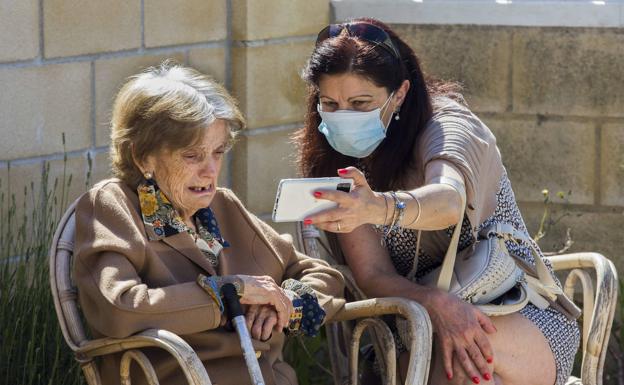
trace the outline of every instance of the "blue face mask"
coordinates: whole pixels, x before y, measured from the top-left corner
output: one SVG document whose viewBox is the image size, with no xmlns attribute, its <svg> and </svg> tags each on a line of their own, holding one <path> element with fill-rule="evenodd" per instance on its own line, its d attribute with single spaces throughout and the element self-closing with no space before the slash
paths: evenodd
<svg viewBox="0 0 624 385">
<path fill-rule="evenodd" d="M 357 158 L 364 158 L 371 154 L 385 138 L 387 128 L 383 123 L 381 119 L 381 110 L 387 105 L 393 94 L 392 93 L 382 107 L 366 112 L 346 110 L 338 110 L 334 112 L 328 112 L 322 111 L 320 105 L 317 108 L 322 120 L 318 128 L 320 132 L 324 134 L 330 145 L 337 151 L 345 155 Z"/>
</svg>

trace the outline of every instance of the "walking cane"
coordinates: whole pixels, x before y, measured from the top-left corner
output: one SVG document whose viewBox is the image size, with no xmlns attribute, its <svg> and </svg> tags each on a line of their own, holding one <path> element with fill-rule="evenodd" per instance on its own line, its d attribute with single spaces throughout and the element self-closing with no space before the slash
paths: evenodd
<svg viewBox="0 0 624 385">
<path fill-rule="evenodd" d="M 251 339 L 249 332 L 247 329 L 245 319 L 235 287 L 232 283 L 225 283 L 221 289 L 221 294 L 224 300 L 228 318 L 232 323 L 238 334 L 244 357 L 253 385 L 263 385 L 265 384 Z"/>
</svg>

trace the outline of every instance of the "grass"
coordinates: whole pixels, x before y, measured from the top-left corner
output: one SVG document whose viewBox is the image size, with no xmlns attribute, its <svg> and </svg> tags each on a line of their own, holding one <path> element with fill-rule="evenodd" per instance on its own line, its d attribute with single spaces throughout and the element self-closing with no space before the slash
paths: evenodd
<svg viewBox="0 0 624 385">
<path fill-rule="evenodd" d="M 18 208 L 15 194 L 9 195 L 3 191 L 11 191 L 10 164 L 8 181 L 0 181 L 0 235 L 0 384 L 40 385 L 47 384 L 83 384 L 79 368 L 64 341 L 57 320 L 49 285 L 47 253 L 56 225 L 67 204 L 67 192 L 71 183 L 71 177 L 64 172 L 62 179 L 56 179 L 49 189 L 49 164 L 45 165 L 41 185 L 37 190 L 32 182 L 23 192 L 23 205 Z"/>
</svg>

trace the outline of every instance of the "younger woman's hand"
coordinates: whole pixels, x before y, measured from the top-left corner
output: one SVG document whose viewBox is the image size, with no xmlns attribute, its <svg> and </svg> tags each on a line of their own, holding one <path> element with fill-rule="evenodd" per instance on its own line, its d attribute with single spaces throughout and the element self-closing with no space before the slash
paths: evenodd
<svg viewBox="0 0 624 385">
<path fill-rule="evenodd" d="M 280 329 L 287 327 L 293 310 L 292 302 L 283 289 L 269 276 L 260 276 L 236 275 L 235 277 L 241 280 L 243 285 L 243 293 L 240 299 L 240 304 L 253 305 L 271 305 L 277 314 L 277 327 Z"/>
<path fill-rule="evenodd" d="M 316 198 L 329 200 L 338 203 L 338 207 L 326 210 L 310 216 L 304 220 L 304 224 L 313 224 L 317 227 L 324 230 L 336 233 L 348 233 L 361 225 L 366 223 L 375 224 L 383 220 L 384 210 L 386 210 L 385 201 L 382 196 L 371 189 L 363 173 L 355 167 L 346 167 L 348 168 L 338 170 L 338 175 L 343 178 L 350 178 L 354 180 L 354 185 L 350 193 L 333 190 L 319 190 L 314 193 Z"/>
<path fill-rule="evenodd" d="M 490 368 L 493 358 L 493 351 L 487 335 L 497 332 L 492 321 L 475 306 L 467 303 L 448 293 L 440 292 L 427 306 L 442 355 L 443 363 L 448 378 L 452 378 L 460 373 L 453 373 L 453 361 L 459 362 L 465 373 L 475 384 L 481 378 L 487 379 L 492 373 Z"/>
</svg>

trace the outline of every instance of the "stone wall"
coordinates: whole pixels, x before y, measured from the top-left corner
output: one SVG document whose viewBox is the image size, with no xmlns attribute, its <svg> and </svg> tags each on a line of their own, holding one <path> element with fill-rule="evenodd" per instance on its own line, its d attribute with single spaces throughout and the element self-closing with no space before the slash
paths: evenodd
<svg viewBox="0 0 624 385">
<path fill-rule="evenodd" d="M 615 28 L 578 28 L 436 25 L 419 26 L 402 24 L 393 26 L 414 48 L 427 72 L 442 78 L 461 82 L 464 86 L 466 99 L 473 110 L 485 121 L 495 134 L 525 219 L 532 234 L 536 234 L 544 209 L 542 189 L 549 189 L 552 203 L 550 217 L 557 221 L 540 243 L 545 250 L 559 250 L 564 244 L 567 227 L 571 229 L 572 246 L 569 251 L 599 251 L 615 261 L 620 271 L 624 271 L 624 254 L 621 250 L 624 225 L 624 76 L 624 30 Z M 565 192 L 565 201 L 555 196 L 558 191 Z"/>
<path fill-rule="evenodd" d="M 125 77 L 170 58 L 195 67 L 224 83 L 238 99 L 249 124 L 225 164 L 220 184 L 232 187 L 252 211 L 269 221 L 278 179 L 295 175 L 294 148 L 288 138 L 301 124 L 304 111 L 304 85 L 298 75 L 313 46 L 316 34 L 330 18 L 329 1 L 231 0 L 130 1 L 82 2 L 62 0 L 0 0 L 0 172 L 0 194 L 15 194 L 19 207 L 24 200 L 24 186 L 33 185 L 38 192 L 43 168 L 49 163 L 51 178 L 63 176 L 63 147 L 60 135 L 65 132 L 66 172 L 73 175 L 70 199 L 76 197 L 92 183 L 108 175 L 109 116 L 113 97 Z M 393 26 L 414 47 L 428 73 L 464 83 L 467 102 L 496 134 L 507 168 L 531 232 L 535 232 L 543 211 L 543 188 L 551 191 L 553 218 L 564 215 L 541 242 L 548 251 L 560 248 L 569 226 L 574 243 L 571 250 L 598 250 L 616 261 L 620 270 L 624 272 L 624 257 L 619 249 L 624 217 L 624 31 L 616 28 L 574 28 L 397 24 Z M 556 191 L 572 191 L 567 204 L 555 197 Z M 275 225 L 281 231 L 292 231 L 291 225 Z M 92 159 L 92 174 L 88 177 L 88 157 Z"/>
<path fill-rule="evenodd" d="M 209 74 L 225 84 L 239 100 L 249 125 L 225 163 L 220 184 L 233 188 L 252 210 L 265 218 L 269 218 L 278 179 L 295 174 L 288 137 L 303 119 L 304 86 L 299 73 L 314 44 L 316 34 L 329 20 L 329 1 L 231 0 L 115 0 L 88 2 L 61 0 L 0 0 L 0 156 L 0 194 L 4 194 L 4 205 L 10 195 L 15 195 L 17 207 L 30 206 L 32 199 L 23 195 L 24 188 L 40 191 L 42 172 L 49 165 L 51 182 L 65 173 L 73 175 L 69 199 L 74 199 L 90 185 L 108 175 L 109 120 L 113 97 L 126 77 L 169 58 Z M 65 148 L 61 141 L 65 133 Z"/>
</svg>

